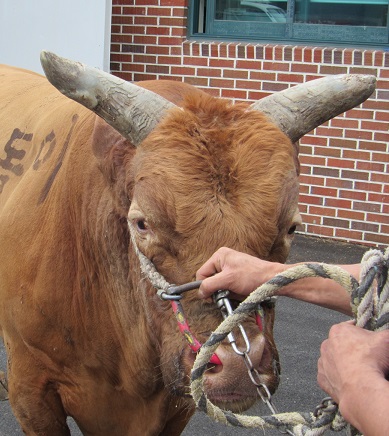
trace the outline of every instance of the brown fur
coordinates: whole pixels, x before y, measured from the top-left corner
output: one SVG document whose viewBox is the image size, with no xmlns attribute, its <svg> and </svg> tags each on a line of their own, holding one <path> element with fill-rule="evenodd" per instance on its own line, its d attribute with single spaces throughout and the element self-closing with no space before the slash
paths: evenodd
<svg viewBox="0 0 389 436">
<path fill-rule="evenodd" d="M 286 260 L 291 238 L 288 232 L 296 221 L 297 191 L 296 152 L 289 140 L 261 114 L 243 105 L 231 105 L 186 85 L 173 82 L 146 82 L 141 85 L 162 95 L 184 108 L 172 110 L 137 149 L 104 122 L 84 108 L 62 96 L 39 75 L 4 67 L 0 71 L 0 131 L 5 148 L 0 153 L 0 326 L 7 352 L 10 399 L 16 416 L 27 434 L 67 435 L 66 415 L 72 415 L 85 435 L 178 435 L 193 412 L 193 403 L 183 395 L 187 390 L 189 373 L 194 357 L 177 329 L 169 304 L 161 301 L 146 279 L 142 278 L 129 237 L 127 214 L 136 232 L 137 245 L 169 282 L 177 284 L 192 280 L 198 267 L 220 246 L 227 246 L 264 258 L 281 261 Z M 208 392 L 229 408 L 244 408 L 252 404 L 255 393 L 242 362 L 226 344 L 217 350 L 224 364 L 207 372 L 206 385 Z M 273 311 L 267 308 L 265 340 L 252 320 L 245 325 L 257 354 L 252 358 L 272 392 L 279 381 L 273 367 L 277 354 L 272 337 Z M 219 312 L 211 302 L 199 301 L 193 293 L 184 298 L 184 306 L 191 327 L 200 340 L 204 340 L 221 320 Z M 10 142 L 15 128 L 24 133 Z"/>
</svg>

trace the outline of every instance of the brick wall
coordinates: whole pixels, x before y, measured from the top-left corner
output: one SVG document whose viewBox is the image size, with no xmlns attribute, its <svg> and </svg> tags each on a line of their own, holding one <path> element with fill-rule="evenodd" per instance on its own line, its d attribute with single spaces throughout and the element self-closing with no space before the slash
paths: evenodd
<svg viewBox="0 0 389 436">
<path fill-rule="evenodd" d="M 306 234 L 377 246 L 389 245 L 389 52 L 377 50 L 351 49 L 201 41 L 186 40 L 187 13 L 186 0 L 113 0 L 111 59 L 111 68 L 113 73 L 127 80 L 164 79 L 184 81 L 206 90 L 215 96 L 228 98 L 237 101 L 253 101 L 296 84 L 325 75 L 344 73 L 374 74 L 378 80 L 377 90 L 367 102 L 319 127 L 301 140 L 300 207 L 305 225 L 299 230 Z"/>
</svg>

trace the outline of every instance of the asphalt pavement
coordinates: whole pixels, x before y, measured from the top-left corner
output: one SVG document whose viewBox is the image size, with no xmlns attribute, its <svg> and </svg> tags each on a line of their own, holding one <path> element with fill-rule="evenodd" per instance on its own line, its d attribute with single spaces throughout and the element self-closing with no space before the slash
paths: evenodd
<svg viewBox="0 0 389 436">
<path fill-rule="evenodd" d="M 316 380 L 317 361 L 321 342 L 326 338 L 331 325 L 348 319 L 345 315 L 322 308 L 285 298 L 279 298 L 277 304 L 275 329 L 274 333 L 280 356 L 282 369 L 280 386 L 273 398 L 274 403 L 280 412 L 302 411 L 306 412 L 313 411 L 326 395 L 317 385 Z M 348 244 L 300 235 L 297 234 L 287 263 L 310 261 L 343 264 L 356 263 L 360 261 L 368 247 L 352 244 Z M 224 436 L 281 435 L 277 430 L 245 429 L 224 426 L 213 421 L 201 412 L 196 412 L 184 431 L 183 436 Z M 14 417 L 7 401 L 2 401 L 0 405 L 0 436 L 22 436 L 23 434 Z M 4 348 L 0 346 L 0 369 L 6 370 L 6 358 Z M 269 415 L 268 411 L 262 407 L 255 406 L 248 412 L 257 415 L 264 414 Z M 73 421 L 69 420 L 72 436 L 78 436 L 82 434 Z M 342 435 L 346 432 L 335 433 L 327 434 Z"/>
</svg>

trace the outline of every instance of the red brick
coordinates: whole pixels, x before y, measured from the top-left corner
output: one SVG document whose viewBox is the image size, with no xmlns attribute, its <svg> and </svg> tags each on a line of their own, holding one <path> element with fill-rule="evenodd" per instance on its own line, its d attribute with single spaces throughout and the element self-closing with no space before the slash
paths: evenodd
<svg viewBox="0 0 389 436">
<path fill-rule="evenodd" d="M 356 129 L 359 128 L 359 121 L 355 120 L 348 119 L 340 117 L 336 117 L 330 121 L 330 125 L 333 127 L 345 128 L 352 128 Z"/>
<path fill-rule="evenodd" d="M 323 187 L 312 186 L 311 191 L 312 194 L 315 195 L 327 197 L 338 197 L 338 190 L 333 188 Z"/>
<path fill-rule="evenodd" d="M 326 75 L 344 74 L 348 73 L 348 69 L 346 66 L 332 65 L 321 65 L 319 69 L 319 74 Z"/>
<path fill-rule="evenodd" d="M 314 215 L 310 213 L 305 215 L 302 214 L 303 222 L 306 224 L 321 224 L 322 220 L 322 216 L 320 215 Z"/>
<path fill-rule="evenodd" d="M 313 166 L 318 166 L 322 167 L 326 166 L 326 162 L 325 158 L 321 157 L 314 156 L 310 156 L 302 155 L 301 157 L 300 155 L 300 160 L 301 164 L 303 164 Z"/>
<path fill-rule="evenodd" d="M 144 72 L 146 64 L 140 63 L 141 64 L 130 63 L 132 64 L 127 64 L 123 63 L 122 66 L 122 70 L 125 71 L 140 72 Z"/>
<path fill-rule="evenodd" d="M 339 198 L 351 199 L 352 200 L 366 201 L 367 197 L 367 193 L 362 191 L 352 190 L 340 190 L 339 193 Z"/>
<path fill-rule="evenodd" d="M 317 75 L 318 71 L 318 66 L 313 64 L 307 64 L 293 63 L 291 66 L 291 70 L 292 72 L 309 73 L 313 74 L 316 73 Z"/>
<path fill-rule="evenodd" d="M 182 27 L 186 25 L 186 20 L 181 17 L 160 17 L 159 20 L 159 22 L 161 26 L 172 27 L 176 26 L 177 27 Z"/>
<path fill-rule="evenodd" d="M 376 121 L 365 121 L 363 119 L 361 125 L 362 129 L 378 131 L 382 131 L 387 132 L 388 130 L 388 123 L 383 123 Z"/>
<path fill-rule="evenodd" d="M 339 179 L 326 178 L 325 181 L 325 186 L 338 188 L 349 189 L 353 188 L 354 184 L 353 181 L 349 180 Z"/>
<path fill-rule="evenodd" d="M 265 90 L 277 92 L 284 90 L 288 88 L 288 84 L 284 83 L 274 82 L 264 82 L 262 85 L 262 89 Z"/>
<path fill-rule="evenodd" d="M 308 227 L 307 225 L 307 232 L 312 234 L 317 235 L 324 237 L 333 237 L 334 235 L 334 229 L 322 226 L 309 225 Z"/>
<path fill-rule="evenodd" d="M 309 210 L 309 214 L 320 216 L 322 217 L 325 216 L 335 217 L 336 215 L 336 209 L 333 209 L 326 207 L 310 206 L 308 210 Z"/>
<path fill-rule="evenodd" d="M 140 35 L 135 35 L 134 34 L 133 39 L 134 44 L 149 45 L 156 45 L 157 41 L 157 37 L 156 36 Z"/>
<path fill-rule="evenodd" d="M 184 82 L 192 85 L 198 87 L 203 87 L 208 86 L 208 78 L 202 78 L 191 76 L 189 77 L 184 77 L 183 80 Z"/>
<path fill-rule="evenodd" d="M 172 12 L 172 16 L 177 17 L 185 17 L 186 19 L 187 13 L 187 8 L 185 7 L 183 8 L 173 8 Z"/>
<path fill-rule="evenodd" d="M 341 149 L 339 148 L 329 147 L 325 147 L 315 146 L 314 149 L 315 155 L 322 156 L 340 157 L 341 155 Z"/>
<path fill-rule="evenodd" d="M 343 129 L 329 127 L 321 126 L 320 126 L 316 128 L 316 134 L 319 135 L 323 136 L 342 137 L 344 133 Z"/>
<path fill-rule="evenodd" d="M 223 79 L 214 78 L 210 78 L 210 82 L 209 82 L 211 87 L 224 88 L 234 88 L 234 82 L 233 80 Z"/>
<path fill-rule="evenodd" d="M 129 7 L 124 7 L 123 10 L 123 15 L 131 16 L 146 15 L 146 7 L 132 6 Z"/>
<path fill-rule="evenodd" d="M 248 99 L 252 101 L 256 101 L 266 97 L 270 95 L 270 93 L 269 92 L 265 92 L 248 90 Z"/>
<path fill-rule="evenodd" d="M 251 60 L 253 61 L 238 59 L 236 62 L 236 68 L 240 69 L 251 70 L 261 70 L 262 68 L 262 62 L 257 60 Z"/>
<path fill-rule="evenodd" d="M 137 15 L 133 17 L 134 19 L 134 23 L 140 25 L 148 26 L 150 25 L 154 26 L 158 25 L 158 19 L 157 17 L 153 17 L 141 15 Z"/>
<path fill-rule="evenodd" d="M 195 74 L 195 68 L 188 67 L 184 66 L 172 66 L 171 69 L 171 73 L 175 75 L 190 76 L 192 75 L 193 77 Z"/>
<path fill-rule="evenodd" d="M 389 174 L 379 173 L 372 173 L 371 176 L 371 181 L 373 182 L 384 183 L 389 184 Z"/>
<path fill-rule="evenodd" d="M 236 82 L 236 86 L 237 88 L 248 89 L 260 89 L 261 87 L 259 84 L 254 81 L 244 80 L 237 80 Z"/>
<path fill-rule="evenodd" d="M 156 56 L 152 55 L 142 54 L 134 54 L 133 62 L 139 64 L 156 64 Z"/>
<path fill-rule="evenodd" d="M 378 232 L 379 230 L 379 225 L 366 222 L 361 222 L 355 221 L 351 223 L 351 228 L 354 230 L 358 230 L 366 232 L 366 231 L 371 232 Z"/>
<path fill-rule="evenodd" d="M 272 73 L 260 71 L 250 71 L 250 80 L 263 81 L 275 81 L 276 79 L 276 73 Z"/>
<path fill-rule="evenodd" d="M 155 80 L 157 79 L 157 75 L 155 74 L 149 74 L 135 73 L 134 76 L 134 81 L 139 82 L 137 81 L 151 80 Z"/>
<path fill-rule="evenodd" d="M 379 247 L 383 247 L 383 248 L 389 245 L 389 235 L 383 233 L 377 234 L 367 233 L 369 234 L 365 234 L 365 240 L 368 241 L 374 242 L 380 245 L 377 246 Z"/>
<path fill-rule="evenodd" d="M 303 83 L 304 81 L 304 76 L 300 74 L 284 73 L 277 73 L 277 80 L 284 82 L 287 82 L 292 84 L 297 83 L 295 84 Z"/>
<path fill-rule="evenodd" d="M 351 130 L 351 129 L 345 131 L 345 136 L 348 138 L 354 138 L 358 139 L 371 140 L 373 135 L 371 131 Z"/>
<path fill-rule="evenodd" d="M 197 70 L 197 74 L 198 76 L 215 77 L 221 77 L 222 70 L 220 69 L 202 68 L 199 67 Z"/>
<path fill-rule="evenodd" d="M 161 16 L 168 17 L 173 15 L 172 13 L 172 9 L 170 8 L 166 8 L 158 7 L 154 8 L 152 7 L 148 7 L 147 9 L 147 13 L 148 15 Z M 147 5 L 148 1 L 149 0 L 135 0 L 140 3 L 142 1 L 146 3 Z M 158 0 L 153 0 L 157 2 L 155 3 L 151 3 L 154 4 L 158 3 Z"/>
<path fill-rule="evenodd" d="M 366 216 L 366 221 L 373 222 L 382 223 L 388 225 L 389 225 L 389 214 L 381 214 L 367 213 Z"/>
<path fill-rule="evenodd" d="M 247 98 L 247 91 L 238 90 L 234 89 L 222 89 L 222 97 L 233 99 L 241 99 L 246 100 Z"/>
<path fill-rule="evenodd" d="M 381 143 L 374 141 L 370 142 L 366 141 L 359 141 L 359 149 L 362 150 L 380 151 L 382 152 L 386 151 L 387 144 L 385 143 Z"/>
<path fill-rule="evenodd" d="M 350 200 L 343 199 L 337 198 L 332 198 L 328 197 L 330 198 L 326 198 L 325 202 L 325 206 L 335 208 L 351 209 L 352 203 Z"/>
<path fill-rule="evenodd" d="M 146 73 L 155 73 L 159 75 L 162 74 L 168 75 L 170 72 L 170 66 L 166 65 L 153 64 L 151 65 L 146 65 Z"/>
<path fill-rule="evenodd" d="M 376 119 L 378 121 L 384 121 L 389 122 L 389 108 L 388 111 L 384 112 L 376 112 L 375 120 Z"/>
<path fill-rule="evenodd" d="M 233 68 L 234 64 L 234 62 L 233 60 L 225 59 L 218 59 L 210 58 L 209 61 L 209 66 L 212 67 L 225 68 L 225 69 L 229 68 Z M 247 77 L 248 72 L 245 72 Z"/>
<path fill-rule="evenodd" d="M 268 62 L 264 61 L 262 64 L 262 68 L 263 70 L 276 71 L 289 71 L 290 69 L 290 67 L 288 63 L 274 62 Z"/>
<path fill-rule="evenodd" d="M 337 218 L 323 217 L 323 225 L 332 227 L 348 229 L 350 224 L 349 221 L 350 220 L 345 220 Z"/>
<path fill-rule="evenodd" d="M 186 65 L 206 66 L 208 65 L 208 58 L 194 57 L 185 56 L 183 59 L 183 64 Z"/>
<path fill-rule="evenodd" d="M 363 221 L 365 220 L 365 216 L 366 214 L 362 212 L 358 212 L 353 210 L 341 209 L 337 209 L 337 215 L 340 219 L 341 218 L 352 220 L 356 220 Z"/>
<path fill-rule="evenodd" d="M 306 144 L 310 144 L 316 146 L 321 146 L 326 147 L 328 142 L 328 138 L 314 135 L 310 134 L 306 134 L 300 141 L 301 143 Z"/>
<path fill-rule="evenodd" d="M 364 182 L 355 181 L 354 186 L 356 190 L 360 190 L 376 192 L 381 192 L 382 190 L 382 184 L 374 183 L 363 181 Z"/>
<path fill-rule="evenodd" d="M 324 203 L 324 201 L 322 197 L 320 197 L 309 195 L 305 195 L 300 193 L 299 198 L 299 202 L 303 203 L 319 205 L 323 205 Z"/>
<path fill-rule="evenodd" d="M 158 0 L 136 0 L 136 4 L 139 5 L 148 5 L 146 6 L 153 5 L 158 5 Z"/>
<path fill-rule="evenodd" d="M 373 162 L 359 161 L 357 164 L 356 169 L 368 171 L 383 172 L 385 171 L 385 165 L 377 162 Z"/>
<path fill-rule="evenodd" d="M 377 141 L 389 142 L 389 133 L 378 132 L 374 132 L 373 138 L 376 142 Z"/>
<path fill-rule="evenodd" d="M 301 176 L 300 177 L 300 183 L 303 184 L 319 186 L 324 186 L 324 181 L 326 180 L 322 177 L 318 177 L 303 175 Z"/>
<path fill-rule="evenodd" d="M 161 36 L 159 37 L 158 38 L 158 44 L 167 45 L 181 45 L 183 41 L 183 38 L 181 37 L 165 37 Z"/>
<path fill-rule="evenodd" d="M 368 212 L 379 213 L 381 212 L 381 208 L 380 204 L 376 204 L 369 202 L 362 202 L 354 201 L 353 206 L 355 209 L 356 210 L 364 211 Z"/>
<path fill-rule="evenodd" d="M 181 59 L 180 57 L 168 56 L 158 56 L 157 58 L 157 62 L 158 64 L 175 65 L 181 65 Z"/>
<path fill-rule="evenodd" d="M 224 69 L 223 72 L 223 77 L 228 78 L 247 79 L 248 79 L 248 71 L 244 70 Z"/>
<path fill-rule="evenodd" d="M 362 232 L 354 231 L 356 230 L 340 229 L 336 228 L 335 231 L 335 236 L 348 241 L 351 240 L 360 241 L 362 238 Z"/>
<path fill-rule="evenodd" d="M 368 195 L 368 201 L 375 202 L 377 202 L 381 204 L 389 204 L 389 195 L 386 195 L 382 193 L 377 193 L 369 192 Z"/>
<path fill-rule="evenodd" d="M 177 28 L 173 27 L 172 29 L 171 27 L 171 36 L 175 37 L 179 37 L 184 38 L 186 35 L 186 29 L 181 27 Z"/>
</svg>

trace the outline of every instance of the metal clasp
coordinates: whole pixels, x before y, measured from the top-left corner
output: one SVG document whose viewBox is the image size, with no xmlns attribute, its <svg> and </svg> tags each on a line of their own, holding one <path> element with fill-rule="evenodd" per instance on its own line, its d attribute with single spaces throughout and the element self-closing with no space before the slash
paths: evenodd
<svg viewBox="0 0 389 436">
<path fill-rule="evenodd" d="M 232 308 L 231 303 L 228 297 L 230 293 L 228 290 L 221 290 L 216 293 L 213 296 L 214 301 L 218 307 L 221 311 L 224 320 L 225 319 L 234 312 Z M 242 325 L 240 323 L 238 326 L 244 340 L 245 346 L 245 350 L 240 350 L 236 344 L 236 340 L 232 332 L 227 335 L 227 337 L 235 353 L 242 356 L 250 352 L 250 343 L 247 335 Z"/>
</svg>

